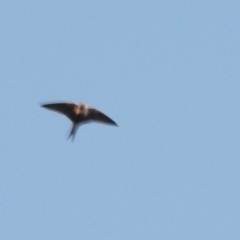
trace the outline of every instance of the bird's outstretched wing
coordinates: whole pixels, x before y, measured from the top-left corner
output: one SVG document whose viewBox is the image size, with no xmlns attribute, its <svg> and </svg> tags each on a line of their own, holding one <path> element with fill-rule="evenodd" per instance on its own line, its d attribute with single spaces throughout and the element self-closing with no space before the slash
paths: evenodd
<svg viewBox="0 0 240 240">
<path fill-rule="evenodd" d="M 71 120 L 74 121 L 75 115 L 75 109 L 79 106 L 74 103 L 70 102 L 66 102 L 64 103 L 54 103 L 42 104 L 41 106 L 50 110 L 52 110 L 65 115 L 66 116 Z"/>
<path fill-rule="evenodd" d="M 99 122 L 113 125 L 118 126 L 113 120 L 98 110 L 93 108 L 89 108 L 89 115 L 92 120 Z"/>
</svg>

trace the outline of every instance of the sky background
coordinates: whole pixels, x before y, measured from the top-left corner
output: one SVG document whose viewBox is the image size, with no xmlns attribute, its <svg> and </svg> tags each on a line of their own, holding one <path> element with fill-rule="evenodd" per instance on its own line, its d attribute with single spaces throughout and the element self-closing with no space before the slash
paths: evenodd
<svg viewBox="0 0 240 240">
<path fill-rule="evenodd" d="M 149 1 L 145 0 L 99 1 L 46 1 L 9 1 L 0 2 L 0 98 L 1 102 L 0 175 L 0 239 L 7 240 L 75 240 L 79 239 L 100 240 L 165 240 L 240 239 L 240 113 L 239 109 L 240 95 L 240 1 Z M 86 103 L 102 111 L 118 123 L 119 127 L 91 123 L 79 128 L 74 142 L 67 141 L 71 123 L 65 116 L 40 108 L 40 103 L 69 100 Z"/>
</svg>

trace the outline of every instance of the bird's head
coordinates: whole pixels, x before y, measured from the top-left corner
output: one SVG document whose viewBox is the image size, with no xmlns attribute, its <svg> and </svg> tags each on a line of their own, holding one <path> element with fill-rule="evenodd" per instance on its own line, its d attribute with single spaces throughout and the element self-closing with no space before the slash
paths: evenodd
<svg viewBox="0 0 240 240">
<path fill-rule="evenodd" d="M 84 103 L 83 102 L 80 106 L 80 109 L 82 113 L 86 116 L 88 113 L 88 105 Z"/>
</svg>

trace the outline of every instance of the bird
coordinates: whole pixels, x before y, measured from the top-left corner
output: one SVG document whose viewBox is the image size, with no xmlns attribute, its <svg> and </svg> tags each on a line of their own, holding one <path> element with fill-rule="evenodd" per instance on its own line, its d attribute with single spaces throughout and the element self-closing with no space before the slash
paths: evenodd
<svg viewBox="0 0 240 240">
<path fill-rule="evenodd" d="M 74 140 L 78 127 L 82 124 L 91 122 L 92 121 L 111 125 L 118 126 L 117 123 L 100 111 L 87 105 L 86 103 L 77 104 L 73 102 L 60 102 L 56 103 L 49 103 L 41 104 L 41 107 L 45 108 L 49 110 L 55 111 L 66 116 L 67 117 L 72 121 L 72 127 L 68 137 L 68 139 L 72 137 L 72 141 Z"/>
</svg>

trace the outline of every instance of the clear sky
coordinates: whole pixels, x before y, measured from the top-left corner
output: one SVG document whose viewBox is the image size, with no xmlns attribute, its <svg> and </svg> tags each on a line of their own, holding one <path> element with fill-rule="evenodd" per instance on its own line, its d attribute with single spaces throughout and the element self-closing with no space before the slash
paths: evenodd
<svg viewBox="0 0 240 240">
<path fill-rule="evenodd" d="M 9 0 L 0 2 L 0 97 L 1 101 L 0 176 L 0 240 L 75 240 L 79 239 L 98 240 L 201 240 L 205 239 L 240 240 L 240 67 L 240 1 L 149 1 L 145 0 L 101 1 L 46 1 Z M 41 108 L 39 103 L 68 100 L 86 103 L 102 111 L 118 123 L 119 127 L 115 127 L 93 123 L 80 127 L 74 142 L 66 141 L 71 124 L 65 116 Z"/>
</svg>

